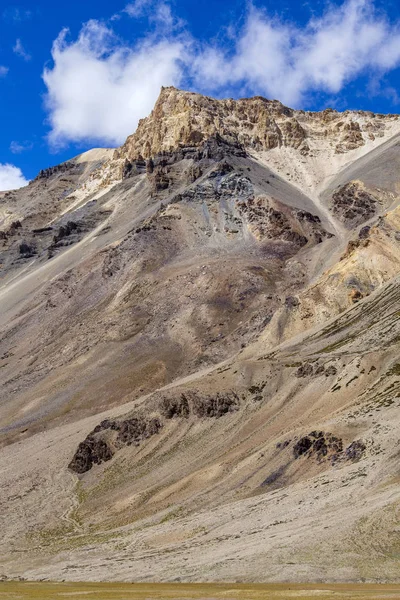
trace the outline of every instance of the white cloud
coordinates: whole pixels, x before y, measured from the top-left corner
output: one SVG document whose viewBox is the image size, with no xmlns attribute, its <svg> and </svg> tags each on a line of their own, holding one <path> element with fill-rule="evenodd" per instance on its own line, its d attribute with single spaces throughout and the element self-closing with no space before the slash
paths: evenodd
<svg viewBox="0 0 400 600">
<path fill-rule="evenodd" d="M 308 93 L 317 91 L 337 93 L 350 81 L 368 70 L 383 72 L 400 65 L 400 29 L 376 14 L 371 0 L 348 0 L 339 7 L 334 5 L 320 19 L 313 19 L 302 29 L 270 17 L 264 12 L 251 7 L 244 28 L 236 30 L 236 44 L 233 52 L 228 54 L 218 47 L 205 47 L 194 62 L 197 83 L 202 83 L 215 93 L 218 89 L 230 86 L 241 86 L 246 92 L 266 94 L 292 105 L 300 105 Z"/>
<path fill-rule="evenodd" d="M 6 8 L 3 12 L 3 18 L 7 21 L 22 22 L 31 19 L 33 15 L 31 11 L 19 7 L 10 7 Z"/>
<path fill-rule="evenodd" d="M 23 176 L 21 169 L 11 164 L 0 164 L 0 191 L 5 191 L 20 188 L 28 184 L 28 180 Z"/>
<path fill-rule="evenodd" d="M 98 21 L 91 21 L 84 25 L 77 40 L 72 42 L 67 41 L 67 30 L 62 31 L 54 43 L 52 51 L 54 67 L 45 69 L 43 76 L 48 92 L 46 102 L 50 115 L 51 132 L 49 138 L 51 145 L 59 145 L 72 140 L 78 141 L 89 140 L 113 145 L 119 144 L 135 129 L 139 119 L 149 113 L 153 106 L 162 85 L 180 85 L 182 72 L 179 62 L 185 47 L 180 40 L 173 41 L 149 39 L 131 48 L 119 45 L 112 31 Z"/>
<path fill-rule="evenodd" d="M 14 154 L 19 154 L 25 151 L 30 150 L 33 148 L 33 143 L 28 141 L 22 142 L 12 141 L 10 144 L 10 151 Z"/>
<path fill-rule="evenodd" d="M 181 29 L 186 24 L 183 20 L 173 14 L 170 4 L 165 0 L 159 0 L 155 2 L 152 0 L 136 0 L 126 5 L 122 12 L 127 14 L 133 18 L 141 18 L 145 17 L 156 27 L 157 31 L 171 34 L 174 31 Z"/>
<path fill-rule="evenodd" d="M 332 102 L 348 83 L 366 74 L 370 80 L 381 81 L 385 74 L 400 65 L 400 27 L 374 10 L 373 0 L 346 0 L 339 6 L 333 3 L 320 18 L 313 18 L 301 28 L 250 5 L 243 25 L 223 23 L 215 44 L 198 42 L 188 32 L 182 33 L 183 22 L 173 14 L 168 0 L 135 0 L 127 5 L 123 12 L 113 16 L 128 15 L 133 18 L 146 18 L 153 28 L 144 40 L 131 46 L 123 45 L 113 31 L 97 20 L 85 24 L 76 40 L 68 41 L 67 30 L 63 30 L 53 45 L 52 54 L 54 65 L 44 70 L 43 77 L 48 90 L 46 101 L 51 129 L 49 140 L 55 146 L 71 141 L 89 141 L 112 145 L 120 144 L 135 128 L 139 119 L 150 112 L 162 85 L 187 85 L 205 93 L 230 96 L 259 94 L 278 99 L 293 107 L 305 107 L 308 96 L 314 93 L 328 93 Z"/>
<path fill-rule="evenodd" d="M 123 12 L 126 12 L 130 17 L 134 18 L 138 18 L 142 17 L 151 4 L 151 0 L 136 0 L 130 3 L 125 7 Z"/>
<path fill-rule="evenodd" d="M 7 67 L 0 65 L 0 77 L 5 77 L 7 74 L 9 70 L 8 67 Z"/>
<path fill-rule="evenodd" d="M 25 49 L 20 39 L 18 38 L 13 48 L 13 52 L 17 55 L 24 59 L 26 61 L 27 61 L 31 60 L 31 56 Z"/>
</svg>

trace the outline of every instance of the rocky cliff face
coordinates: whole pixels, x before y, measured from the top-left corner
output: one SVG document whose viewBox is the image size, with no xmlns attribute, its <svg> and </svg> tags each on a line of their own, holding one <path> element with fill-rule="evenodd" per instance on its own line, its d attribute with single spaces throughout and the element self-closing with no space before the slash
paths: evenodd
<svg viewBox="0 0 400 600">
<path fill-rule="evenodd" d="M 173 87 L 163 88 L 150 116 L 140 121 L 136 132 L 128 138 L 123 146 L 116 152 L 116 156 L 134 160 L 140 157 L 149 158 L 163 152 L 170 152 L 182 147 L 200 147 L 208 138 L 219 135 L 225 142 L 239 144 L 246 148 L 257 150 L 267 150 L 279 147 L 292 147 L 304 155 L 317 150 L 321 142 L 330 144 L 335 153 L 344 153 L 356 149 L 377 138 L 382 138 L 389 127 L 398 120 L 398 115 L 381 115 L 359 111 L 349 111 L 342 113 L 329 109 L 319 113 L 295 110 L 286 107 L 278 101 L 257 97 L 235 100 L 217 100 L 194 93 L 184 92 Z"/>
<path fill-rule="evenodd" d="M 261 97 L 221 101 L 165 87 L 153 111 L 119 150 L 94 150 L 42 172 L 27 188 L 0 195 L 0 449 L 3 468 L 0 474 L 0 550 L 7 575 L 59 579 L 152 579 L 275 580 L 398 579 L 396 528 L 400 497 L 398 486 L 400 253 L 400 123 L 397 116 L 354 111 L 313 113 L 293 110 Z"/>
</svg>

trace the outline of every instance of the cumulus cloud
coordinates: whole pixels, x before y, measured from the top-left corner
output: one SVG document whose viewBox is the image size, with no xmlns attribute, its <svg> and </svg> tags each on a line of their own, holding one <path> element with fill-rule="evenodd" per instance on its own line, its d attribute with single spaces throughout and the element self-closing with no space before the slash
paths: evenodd
<svg viewBox="0 0 400 600">
<path fill-rule="evenodd" d="M 5 191 L 20 188 L 28 184 L 28 180 L 23 176 L 21 169 L 9 163 L 3 164 L 0 163 L 0 191 Z"/>
<path fill-rule="evenodd" d="M 400 33 L 397 25 L 392 25 L 383 17 L 375 14 L 372 0 L 349 0 L 340 6 L 330 7 L 321 18 L 312 18 L 303 29 L 271 17 L 265 12 L 251 7 L 244 28 L 235 31 L 236 45 L 229 54 L 219 47 L 205 47 L 197 56 L 194 64 L 196 80 L 215 92 L 230 85 L 241 86 L 245 92 L 266 94 L 295 106 L 301 105 L 306 95 L 313 92 L 338 93 L 346 83 L 369 70 L 383 73 L 400 65 Z"/>
<path fill-rule="evenodd" d="M 25 61 L 29 61 L 31 59 L 31 55 L 26 51 L 20 39 L 18 38 L 13 48 L 13 52 L 18 56 L 19 56 L 25 60 Z"/>
<path fill-rule="evenodd" d="M 68 30 L 62 31 L 52 47 L 53 67 L 45 69 L 43 77 L 48 90 L 46 102 L 50 115 L 51 132 L 49 138 L 52 145 L 59 145 L 72 140 L 77 141 L 90 140 L 113 145 L 121 143 L 129 133 L 133 132 L 139 120 L 151 110 L 162 85 L 179 85 L 182 78 L 182 69 L 179 62 L 183 52 L 183 43 L 178 40 L 144 40 L 131 49 L 120 44 L 113 32 L 102 23 L 93 20 L 84 25 L 77 40 L 70 43 L 67 39 Z"/>
<path fill-rule="evenodd" d="M 196 41 L 189 32 L 182 30 L 184 24 L 173 14 L 168 1 L 135 0 L 127 5 L 122 13 L 134 19 L 146 18 L 153 26 L 146 38 L 130 46 L 123 44 L 111 29 L 98 21 L 91 21 L 84 25 L 77 39 L 69 41 L 67 30 L 62 31 L 54 43 L 52 51 L 53 65 L 45 70 L 43 76 L 48 90 L 46 103 L 51 127 L 50 141 L 54 146 L 70 141 L 94 141 L 104 144 L 119 144 L 134 130 L 139 119 L 149 113 L 162 85 L 179 85 L 217 96 L 261 94 L 295 107 L 305 107 L 308 97 L 315 93 L 329 94 L 331 98 L 340 93 L 348 83 L 365 74 L 376 82 L 381 81 L 384 75 L 400 65 L 400 28 L 374 9 L 373 0 L 345 0 L 341 5 L 333 4 L 318 18 L 312 18 L 302 27 L 270 15 L 250 4 L 243 25 L 223 23 L 215 44 Z"/>
</svg>

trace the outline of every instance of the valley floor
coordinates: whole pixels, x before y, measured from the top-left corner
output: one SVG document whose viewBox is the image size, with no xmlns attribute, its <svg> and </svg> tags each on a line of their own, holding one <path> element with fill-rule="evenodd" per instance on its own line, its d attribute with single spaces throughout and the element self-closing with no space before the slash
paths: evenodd
<svg viewBox="0 0 400 600">
<path fill-rule="evenodd" d="M 54 600 L 67 597 L 72 600 L 84 597 L 99 600 L 196 600 L 216 600 L 220 598 L 227 600 L 280 600 L 292 598 L 299 600 L 319 599 L 330 600 L 384 600 L 400 598 L 400 585 L 348 584 L 257 584 L 249 585 L 241 584 L 111 584 L 32 583 L 25 582 L 20 583 L 8 582 L 0 584 L 0 599 L 15 600 Z"/>
</svg>

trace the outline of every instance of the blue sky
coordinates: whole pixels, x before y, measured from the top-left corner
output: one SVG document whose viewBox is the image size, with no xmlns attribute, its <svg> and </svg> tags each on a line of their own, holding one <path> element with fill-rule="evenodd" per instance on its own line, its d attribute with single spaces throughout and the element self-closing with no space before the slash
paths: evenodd
<svg viewBox="0 0 400 600">
<path fill-rule="evenodd" d="M 162 85 L 172 85 L 220 97 L 259 95 L 278 99 L 292 107 L 317 110 L 331 106 L 338 109 L 357 108 L 379 112 L 400 112 L 400 1 L 363 0 L 327 1 L 267 0 L 139 0 L 110 2 L 89 0 L 60 3 L 53 0 L 22 4 L 8 4 L 3 0 L 0 11 L 0 92 L 1 96 L 0 163 L 0 190 L 21 185 L 43 168 L 61 162 L 93 146 L 118 146 L 136 127 L 138 120 L 150 112 Z"/>
</svg>

